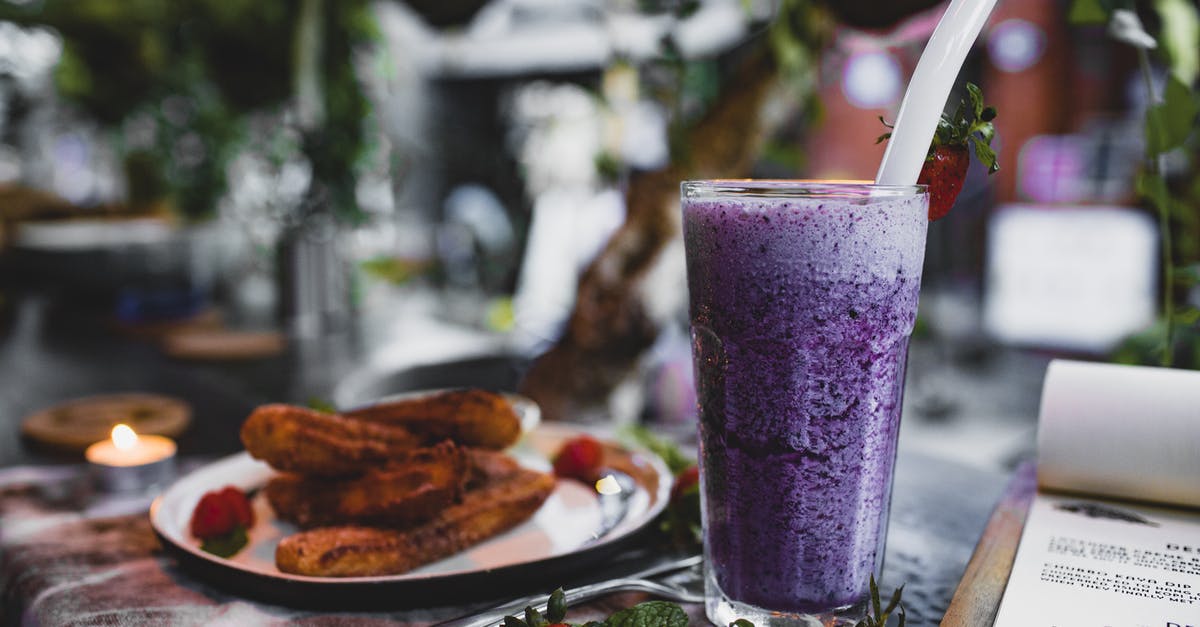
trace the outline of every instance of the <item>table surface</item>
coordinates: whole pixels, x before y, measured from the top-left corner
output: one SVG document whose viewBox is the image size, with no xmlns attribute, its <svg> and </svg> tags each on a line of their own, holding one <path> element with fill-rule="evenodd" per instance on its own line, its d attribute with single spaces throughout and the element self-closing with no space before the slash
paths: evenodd
<svg viewBox="0 0 1200 627">
<path fill-rule="evenodd" d="M 225 455 L 240 449 L 236 428 L 253 407 L 266 402 L 303 402 L 312 398 L 329 398 L 338 380 L 356 367 L 362 354 L 361 342 L 352 336 L 293 343 L 283 355 L 251 362 L 193 363 L 168 359 L 151 343 L 121 335 L 97 317 L 56 307 L 46 300 L 32 300 L 10 310 L 0 321 L 0 466 L 77 462 L 78 458 L 35 449 L 19 436 L 20 417 L 58 401 L 89 395 L 125 391 L 144 391 L 180 397 L 193 405 L 193 426 L 178 440 L 182 457 Z M 981 469 L 907 448 L 902 437 L 894 491 L 883 583 L 886 589 L 905 583 L 904 597 L 910 625 L 936 625 L 946 609 L 983 528 L 1006 483 L 1007 473 Z M 217 594 L 197 581 L 196 595 Z M 388 617 L 404 621 L 405 614 L 393 614 Z M 183 585 L 191 585 L 185 575 L 180 575 Z"/>
</svg>

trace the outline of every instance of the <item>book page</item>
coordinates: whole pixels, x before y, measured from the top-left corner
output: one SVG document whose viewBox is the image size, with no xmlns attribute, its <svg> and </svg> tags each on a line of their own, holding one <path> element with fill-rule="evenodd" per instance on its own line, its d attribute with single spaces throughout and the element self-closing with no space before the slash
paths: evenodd
<svg viewBox="0 0 1200 627">
<path fill-rule="evenodd" d="M 1047 370 L 1040 411 L 1038 439 L 1038 481 L 1041 488 L 1200 508 L 1200 372 L 1183 370 L 1055 360 Z"/>
<path fill-rule="evenodd" d="M 1200 627 L 1200 512 L 1133 505 L 1116 501 L 1039 493 L 1034 499 L 1021 538 L 1020 545 L 994 627 Z"/>
</svg>

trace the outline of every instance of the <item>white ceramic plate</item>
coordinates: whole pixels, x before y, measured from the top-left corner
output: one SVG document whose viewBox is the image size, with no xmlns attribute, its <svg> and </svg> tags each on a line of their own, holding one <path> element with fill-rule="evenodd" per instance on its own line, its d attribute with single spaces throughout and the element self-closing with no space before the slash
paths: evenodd
<svg viewBox="0 0 1200 627">
<path fill-rule="evenodd" d="M 280 572 L 274 565 L 275 548 L 281 538 L 297 531 L 297 527 L 277 519 L 261 493 L 252 499 L 257 524 L 249 532 L 249 545 L 229 560 L 204 552 L 188 530 L 192 511 L 203 494 L 231 484 L 247 492 L 262 488 L 274 471 L 244 452 L 212 463 L 178 480 L 150 506 L 151 524 L 167 549 L 177 556 L 182 564 L 219 586 L 236 589 L 238 593 L 292 605 L 346 607 L 347 601 L 362 606 L 422 606 L 442 601 L 452 602 L 472 585 L 490 586 L 492 590 L 518 589 L 550 576 L 568 574 L 623 547 L 667 506 L 672 478 L 663 461 L 651 453 L 629 449 L 605 440 L 606 464 L 632 477 L 632 489 L 617 520 L 603 512 L 595 490 L 574 480 L 559 480 L 553 493 L 530 521 L 453 556 L 401 575 L 339 578 L 299 576 Z M 577 427 L 557 423 L 537 425 L 509 452 L 527 467 L 549 471 L 551 457 L 566 440 L 585 432 Z"/>
</svg>

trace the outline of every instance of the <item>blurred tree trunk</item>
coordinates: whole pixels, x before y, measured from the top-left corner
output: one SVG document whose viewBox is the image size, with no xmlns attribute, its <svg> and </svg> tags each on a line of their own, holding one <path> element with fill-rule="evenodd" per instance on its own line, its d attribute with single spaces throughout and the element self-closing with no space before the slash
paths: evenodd
<svg viewBox="0 0 1200 627">
<path fill-rule="evenodd" d="M 648 317 L 638 286 L 664 249 L 680 232 L 679 197 L 682 180 L 747 176 L 773 120 L 762 112 L 780 75 L 767 47 L 760 45 L 748 53 L 734 76 L 705 116 L 686 132 L 686 159 L 678 159 L 661 170 L 635 173 L 630 179 L 626 193 L 627 219 L 582 274 L 578 284 L 576 304 L 561 340 L 533 364 L 522 383 L 522 392 L 538 401 L 546 418 L 553 420 L 575 415 L 580 408 L 602 405 L 610 392 L 631 372 L 639 356 L 654 343 L 658 333 L 657 324 Z"/>
</svg>

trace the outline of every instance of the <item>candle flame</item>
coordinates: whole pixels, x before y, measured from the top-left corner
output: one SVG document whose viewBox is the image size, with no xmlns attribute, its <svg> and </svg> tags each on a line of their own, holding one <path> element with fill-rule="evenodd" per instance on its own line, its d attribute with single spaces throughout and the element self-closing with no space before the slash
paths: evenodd
<svg viewBox="0 0 1200 627">
<path fill-rule="evenodd" d="M 595 483 L 595 488 L 597 492 L 603 495 L 615 495 L 623 491 L 619 481 L 611 474 L 606 475 Z"/>
<path fill-rule="evenodd" d="M 132 428 L 124 424 L 118 424 L 113 427 L 111 434 L 111 439 L 115 447 L 119 450 L 128 450 L 134 447 L 138 441 L 138 436 Z"/>
</svg>

